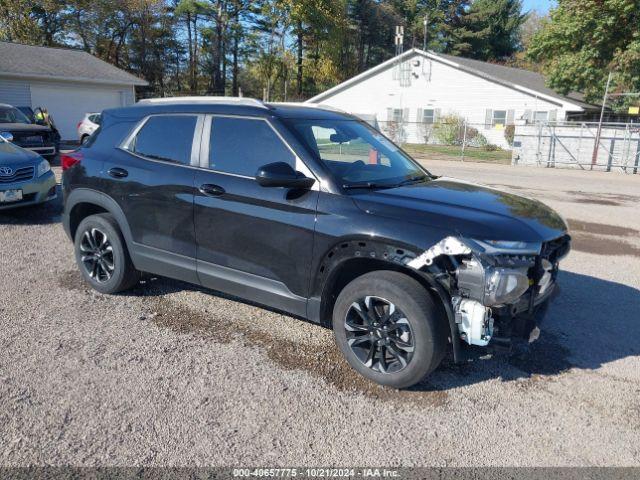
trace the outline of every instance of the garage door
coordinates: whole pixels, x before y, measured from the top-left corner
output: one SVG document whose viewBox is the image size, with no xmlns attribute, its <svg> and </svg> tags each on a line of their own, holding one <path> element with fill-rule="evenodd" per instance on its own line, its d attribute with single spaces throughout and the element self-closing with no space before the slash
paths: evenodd
<svg viewBox="0 0 640 480">
<path fill-rule="evenodd" d="M 81 87 L 50 85 L 43 85 L 31 84 L 31 91 L 32 108 L 41 107 L 46 108 L 52 117 L 64 140 L 77 140 L 77 124 L 88 112 L 99 112 L 105 109 L 122 106 L 125 96 L 123 91 L 113 90 L 97 87 Z"/>
</svg>

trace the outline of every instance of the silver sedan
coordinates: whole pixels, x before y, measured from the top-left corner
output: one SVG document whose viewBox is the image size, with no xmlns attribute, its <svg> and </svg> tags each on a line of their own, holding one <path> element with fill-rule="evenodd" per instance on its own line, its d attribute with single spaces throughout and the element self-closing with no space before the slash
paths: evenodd
<svg viewBox="0 0 640 480">
<path fill-rule="evenodd" d="M 12 137 L 4 132 L 0 137 L 0 210 L 11 208 L 40 204 L 56 198 L 56 181 L 49 162 L 36 153 L 17 146 L 11 143 Z"/>
</svg>

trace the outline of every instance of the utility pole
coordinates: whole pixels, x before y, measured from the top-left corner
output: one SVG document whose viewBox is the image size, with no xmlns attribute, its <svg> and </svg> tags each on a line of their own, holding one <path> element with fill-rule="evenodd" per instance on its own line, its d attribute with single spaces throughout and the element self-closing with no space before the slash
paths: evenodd
<svg viewBox="0 0 640 480">
<path fill-rule="evenodd" d="M 598 152 L 600 142 L 604 111 L 608 95 L 608 93 L 612 75 L 612 73 L 610 70 L 608 77 L 603 98 L 597 132 L 596 135 L 594 147 L 592 155 L 591 171 L 597 162 Z"/>
<path fill-rule="evenodd" d="M 423 28 L 424 26 L 423 34 L 423 51 L 427 51 L 427 37 L 428 25 L 429 17 L 428 13 L 426 13 L 423 22 Z"/>
<path fill-rule="evenodd" d="M 396 26 L 395 35 L 395 40 L 396 56 L 402 55 L 403 51 L 404 26 L 402 26 Z"/>
</svg>

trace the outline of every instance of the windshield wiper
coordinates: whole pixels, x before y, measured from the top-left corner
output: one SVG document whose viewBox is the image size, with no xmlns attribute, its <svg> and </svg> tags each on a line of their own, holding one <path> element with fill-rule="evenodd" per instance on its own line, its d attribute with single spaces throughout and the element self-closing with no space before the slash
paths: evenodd
<svg viewBox="0 0 640 480">
<path fill-rule="evenodd" d="M 344 184 L 342 188 L 349 189 L 355 189 L 360 188 L 364 189 L 391 188 L 395 188 L 406 185 L 410 184 L 424 181 L 430 177 L 422 175 L 423 176 L 416 176 L 409 178 L 397 183 L 389 184 L 384 184 L 372 182 L 367 182 L 348 184 Z"/>
<path fill-rule="evenodd" d="M 341 186 L 345 189 L 371 189 L 394 188 L 398 185 L 394 184 L 383 184 L 372 182 L 364 182 L 360 183 L 344 184 Z"/>
<path fill-rule="evenodd" d="M 424 175 L 419 175 L 417 176 L 411 177 L 402 181 L 395 185 L 395 186 L 399 186 L 408 185 L 410 184 L 422 182 L 430 178 Z"/>
</svg>

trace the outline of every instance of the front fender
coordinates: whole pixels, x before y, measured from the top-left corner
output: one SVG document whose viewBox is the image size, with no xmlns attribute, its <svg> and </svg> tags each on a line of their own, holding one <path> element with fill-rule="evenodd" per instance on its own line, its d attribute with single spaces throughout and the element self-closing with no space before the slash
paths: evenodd
<svg viewBox="0 0 640 480">
<path fill-rule="evenodd" d="M 314 274 L 308 308 L 308 316 L 311 320 L 326 324 L 326 319 L 330 314 L 327 307 L 332 295 L 328 290 L 332 289 L 335 284 L 335 279 L 346 266 L 347 262 L 359 259 L 358 265 L 366 261 L 368 270 L 394 270 L 403 272 L 417 280 L 427 288 L 442 305 L 448 322 L 454 358 L 457 363 L 462 359 L 461 348 L 458 329 L 452 307 L 450 295 L 444 287 L 428 272 L 411 268 L 408 264 L 422 253 L 416 247 L 401 243 L 391 243 L 376 241 L 366 238 L 348 238 L 336 243 L 323 255 Z"/>
</svg>

